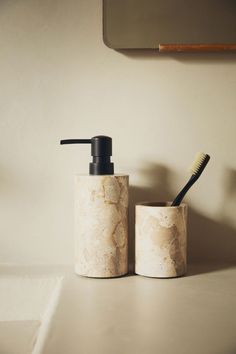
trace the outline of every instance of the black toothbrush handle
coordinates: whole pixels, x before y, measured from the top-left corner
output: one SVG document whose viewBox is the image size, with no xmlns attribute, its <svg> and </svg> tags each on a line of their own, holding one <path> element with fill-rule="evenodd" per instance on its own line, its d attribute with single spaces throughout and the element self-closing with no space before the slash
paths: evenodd
<svg viewBox="0 0 236 354">
<path fill-rule="evenodd" d="M 184 197 L 188 191 L 198 178 L 197 176 L 193 175 L 192 175 L 187 183 L 177 196 L 172 203 L 171 206 L 179 206 Z"/>
</svg>

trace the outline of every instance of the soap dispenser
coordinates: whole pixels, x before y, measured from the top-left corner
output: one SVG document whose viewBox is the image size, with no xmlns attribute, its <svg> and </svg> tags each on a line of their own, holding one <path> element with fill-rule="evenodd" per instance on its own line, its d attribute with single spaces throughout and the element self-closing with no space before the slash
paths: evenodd
<svg viewBox="0 0 236 354">
<path fill-rule="evenodd" d="M 93 160 L 89 166 L 89 175 L 75 175 L 75 273 L 82 276 L 101 278 L 117 277 L 127 274 L 128 270 L 128 193 L 129 175 L 114 174 L 114 166 L 110 159 L 112 155 L 112 139 L 107 136 L 96 136 L 90 139 L 75 139 L 61 140 L 61 144 L 91 144 L 91 153 Z"/>
</svg>

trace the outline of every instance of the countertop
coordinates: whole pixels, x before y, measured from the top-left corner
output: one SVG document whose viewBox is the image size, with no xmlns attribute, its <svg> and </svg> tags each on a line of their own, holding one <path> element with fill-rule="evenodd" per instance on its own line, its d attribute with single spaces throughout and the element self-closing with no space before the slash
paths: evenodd
<svg viewBox="0 0 236 354">
<path fill-rule="evenodd" d="M 114 279 L 92 279 L 69 275 L 65 277 L 59 304 L 53 320 L 44 351 L 45 354 L 144 354 L 186 354 L 236 354 L 236 268 L 229 265 L 216 266 L 212 265 L 189 265 L 188 275 L 182 278 L 164 279 L 147 278 L 133 275 Z"/>
<path fill-rule="evenodd" d="M 131 275 L 122 278 L 104 279 L 97 279 L 85 278 L 74 275 L 71 267 L 33 269 L 34 274 L 55 274 L 63 277 L 60 294 L 54 314 L 51 320 L 42 354 L 174 354 L 236 354 L 236 266 L 226 265 L 189 265 L 187 276 L 179 278 L 165 279 L 157 279 Z M 0 275 L 5 274 L 11 275 L 11 270 L 0 268 Z M 18 270 L 18 274 L 29 273 L 29 268 Z"/>
</svg>

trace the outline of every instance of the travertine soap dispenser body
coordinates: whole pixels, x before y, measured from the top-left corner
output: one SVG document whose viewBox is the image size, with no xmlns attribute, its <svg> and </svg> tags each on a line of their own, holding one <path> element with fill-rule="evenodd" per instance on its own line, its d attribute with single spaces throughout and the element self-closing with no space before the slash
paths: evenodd
<svg viewBox="0 0 236 354">
<path fill-rule="evenodd" d="M 61 144 L 78 143 L 91 143 L 93 160 L 90 164 L 90 175 L 75 175 L 75 270 L 76 274 L 90 277 L 105 278 L 121 276 L 127 274 L 128 270 L 128 191 L 129 179 L 128 175 L 113 174 L 114 170 L 113 163 L 110 162 L 110 156 L 112 155 L 111 138 L 103 136 L 98 136 L 88 140 L 63 140 Z"/>
<path fill-rule="evenodd" d="M 127 257 L 128 249 L 128 176 L 116 175 L 105 175 L 101 176 L 76 176 L 75 181 L 75 272 L 80 275 L 95 277 L 114 277 L 126 274 L 128 270 L 128 261 Z"/>
</svg>

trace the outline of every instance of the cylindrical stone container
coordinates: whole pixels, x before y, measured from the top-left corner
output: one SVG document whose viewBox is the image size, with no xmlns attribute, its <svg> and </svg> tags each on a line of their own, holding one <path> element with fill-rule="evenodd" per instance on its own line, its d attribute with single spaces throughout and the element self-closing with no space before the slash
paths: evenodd
<svg viewBox="0 0 236 354">
<path fill-rule="evenodd" d="M 107 278 L 121 276 L 127 274 L 128 270 L 128 185 L 129 177 L 126 175 L 77 175 L 75 179 L 75 272 L 79 275 L 91 277 Z"/>
<path fill-rule="evenodd" d="M 186 257 L 187 233 L 187 204 L 172 207 L 170 202 L 144 202 L 136 205 L 135 245 L 135 273 L 140 275 L 152 277 L 165 278 L 175 277 L 185 275 L 187 266 Z"/>
</svg>

